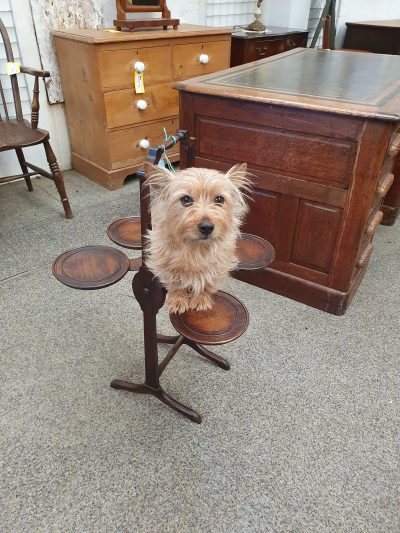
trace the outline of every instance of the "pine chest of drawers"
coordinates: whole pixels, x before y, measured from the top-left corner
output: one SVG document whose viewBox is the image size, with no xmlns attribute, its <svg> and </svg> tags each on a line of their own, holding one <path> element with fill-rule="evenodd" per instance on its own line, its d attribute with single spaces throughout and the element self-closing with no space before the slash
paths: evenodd
<svg viewBox="0 0 400 533">
<path fill-rule="evenodd" d="M 179 126 L 179 93 L 172 88 L 172 82 L 220 70 L 229 67 L 231 39 L 231 30 L 227 28 L 209 28 L 191 25 L 181 25 L 179 29 L 120 32 L 94 29 L 59 31 L 54 32 L 55 47 L 59 64 L 72 152 L 72 167 L 108 189 L 120 188 L 128 175 L 134 173 L 147 158 L 147 144 L 158 145 L 164 138 L 164 127 L 168 134 L 173 134 Z M 134 65 L 138 62 L 144 63 L 144 94 L 136 94 L 134 86 Z M 171 161 L 180 159 L 178 149 L 170 154 Z"/>
</svg>

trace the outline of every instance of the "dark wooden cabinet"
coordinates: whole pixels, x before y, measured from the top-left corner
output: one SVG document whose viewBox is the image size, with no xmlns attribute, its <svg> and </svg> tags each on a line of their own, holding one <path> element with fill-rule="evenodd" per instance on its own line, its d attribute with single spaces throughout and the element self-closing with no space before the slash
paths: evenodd
<svg viewBox="0 0 400 533">
<path fill-rule="evenodd" d="M 196 138 L 193 160 L 188 161 L 185 147 L 181 147 L 181 164 L 226 170 L 235 162 L 247 162 L 253 184 L 253 196 L 244 231 L 258 235 L 271 242 L 276 252 L 276 260 L 264 270 L 237 274 L 240 279 L 331 313 L 344 314 L 365 272 L 372 250 L 372 240 L 380 221 L 382 200 L 393 180 L 391 170 L 394 158 L 400 146 L 400 57 L 313 49 L 298 49 L 283 54 L 201 78 L 197 78 L 175 84 L 180 90 L 180 125 Z"/>
<path fill-rule="evenodd" d="M 349 49 L 359 49 L 375 53 L 400 55 L 400 19 L 395 20 L 370 21 L 362 22 L 350 22 L 346 23 L 346 33 L 344 43 L 344 48 Z M 383 202 L 382 210 L 383 212 L 382 224 L 387 225 L 393 225 L 396 219 L 400 214 L 400 155 L 395 160 L 393 167 L 394 180 L 393 184 Z"/>
<path fill-rule="evenodd" d="M 250 34 L 243 32 L 239 32 L 232 34 L 231 58 L 231 67 L 261 59 L 285 52 L 298 47 L 306 47 L 309 31 L 278 27 L 269 27 L 270 32 L 263 34 Z"/>
<path fill-rule="evenodd" d="M 400 19 L 398 20 L 364 21 L 365 22 L 346 22 L 346 31 L 343 48 L 348 49 L 364 50 L 370 52 L 387 54 L 400 55 Z"/>
</svg>

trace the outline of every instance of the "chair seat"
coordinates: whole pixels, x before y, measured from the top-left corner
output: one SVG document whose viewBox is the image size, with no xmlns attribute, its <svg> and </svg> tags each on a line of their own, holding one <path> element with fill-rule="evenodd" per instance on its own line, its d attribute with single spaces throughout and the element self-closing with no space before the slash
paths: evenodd
<svg viewBox="0 0 400 533">
<path fill-rule="evenodd" d="M 27 121 L 8 120 L 8 121 L 0 121 L 0 151 L 10 150 L 11 149 L 30 146 L 43 142 L 50 135 L 47 131 L 39 129 L 32 129 L 31 124 Z"/>
</svg>

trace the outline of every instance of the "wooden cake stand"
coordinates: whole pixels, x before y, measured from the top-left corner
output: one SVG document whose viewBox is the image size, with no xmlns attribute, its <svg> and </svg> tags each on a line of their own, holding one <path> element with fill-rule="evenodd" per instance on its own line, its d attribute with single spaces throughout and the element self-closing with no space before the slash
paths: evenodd
<svg viewBox="0 0 400 533">
<path fill-rule="evenodd" d="M 137 393 L 153 395 L 165 404 L 198 424 L 203 420 L 198 413 L 167 394 L 160 385 L 160 376 L 168 364 L 183 344 L 189 346 L 199 354 L 223 369 L 230 370 L 230 365 L 227 361 L 203 346 L 225 344 L 236 339 L 247 330 L 249 319 L 247 309 L 237 298 L 221 290 L 214 295 L 214 305 L 210 311 L 191 311 L 181 314 L 170 314 L 170 320 L 179 335 L 173 336 L 161 335 L 157 333 L 156 315 L 165 303 L 166 291 L 157 279 L 146 266 L 144 252 L 144 240 L 151 223 L 149 209 L 149 188 L 145 183 L 144 171 L 139 172 L 140 188 L 141 217 L 129 217 L 114 221 L 108 228 L 107 233 L 112 241 L 125 248 L 142 250 L 142 257 L 130 259 L 122 251 L 106 246 L 87 246 L 63 253 L 53 262 L 53 273 L 60 282 L 75 289 L 90 290 L 103 288 L 118 282 L 130 271 L 137 271 L 133 279 L 132 290 L 143 312 L 145 380 L 140 384 L 118 379 L 111 380 L 111 387 Z M 237 269 L 244 270 L 266 268 L 274 259 L 274 251 L 271 245 L 259 237 L 244 233 L 238 241 L 237 250 L 239 261 Z M 149 160 L 157 165 L 163 153 L 181 140 L 190 149 L 185 131 L 178 131 L 176 136 L 157 147 L 149 149 Z M 158 343 L 163 343 L 173 345 L 160 363 L 158 356 Z"/>
</svg>

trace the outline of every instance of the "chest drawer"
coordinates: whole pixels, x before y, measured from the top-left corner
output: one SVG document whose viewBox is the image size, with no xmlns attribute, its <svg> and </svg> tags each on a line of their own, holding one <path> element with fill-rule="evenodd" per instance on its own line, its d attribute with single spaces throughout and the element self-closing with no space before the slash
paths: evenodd
<svg viewBox="0 0 400 533">
<path fill-rule="evenodd" d="M 133 88 L 109 92 L 104 95 L 105 100 L 107 128 L 115 128 L 132 124 L 136 124 L 157 119 L 178 115 L 179 111 L 179 92 L 173 89 L 170 84 L 153 85 L 143 94 L 134 94 Z M 137 104 L 141 100 L 146 102 L 147 108 L 143 110 L 138 109 Z"/>
<path fill-rule="evenodd" d="M 275 55 L 286 51 L 289 49 L 287 43 L 287 37 L 272 39 L 268 40 L 262 39 L 255 41 L 255 42 L 249 51 L 253 57 L 251 59 L 255 60 Z"/>
<path fill-rule="evenodd" d="M 112 168 L 116 169 L 128 166 L 144 160 L 147 155 L 147 149 L 140 148 L 140 141 L 143 139 L 149 140 L 150 146 L 157 146 L 165 139 L 163 127 L 168 134 L 174 134 L 179 126 L 179 118 L 174 119 L 166 119 L 152 123 L 109 132 L 108 137 L 112 162 Z M 169 157 L 178 153 L 179 149 L 179 144 L 168 152 Z"/>
<path fill-rule="evenodd" d="M 205 74 L 224 69 L 229 67 L 230 41 L 216 41 L 216 42 L 175 45 L 173 48 L 173 63 L 174 67 L 173 74 L 174 78 L 180 79 Z M 200 63 L 200 55 L 206 55 L 208 58 L 206 63 Z"/>
<path fill-rule="evenodd" d="M 141 61 L 145 64 L 144 78 L 145 88 L 149 85 L 170 81 L 172 77 L 171 60 L 171 46 L 159 47 L 115 50 L 109 51 L 102 51 L 98 53 L 99 66 L 102 88 L 120 87 L 126 85 L 134 87 L 134 65 L 136 61 Z"/>
</svg>

